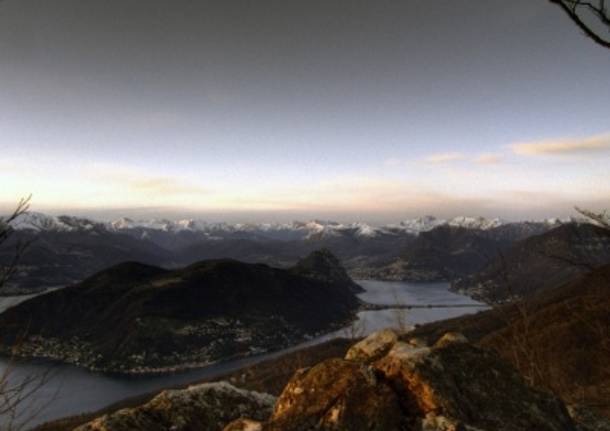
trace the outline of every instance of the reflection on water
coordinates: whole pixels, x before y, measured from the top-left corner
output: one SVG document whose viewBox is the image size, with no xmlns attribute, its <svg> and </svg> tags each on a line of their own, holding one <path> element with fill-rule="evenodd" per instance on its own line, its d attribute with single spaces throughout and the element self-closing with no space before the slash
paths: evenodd
<svg viewBox="0 0 610 431">
<path fill-rule="evenodd" d="M 367 291 L 358 295 L 364 301 L 376 304 L 429 305 L 447 305 L 470 304 L 476 305 L 480 303 L 468 297 L 452 292 L 448 290 L 448 283 L 443 282 L 433 283 L 418 283 L 396 282 L 372 281 L 367 280 L 357 282 Z"/>
<path fill-rule="evenodd" d="M 54 365 L 52 378 L 37 395 L 29 409 L 48 404 L 49 400 L 53 400 L 31 425 L 70 415 L 97 410 L 107 405 L 125 398 L 173 386 L 222 375 L 253 363 L 279 356 L 291 350 L 319 343 L 336 337 L 345 336 L 351 333 L 351 329 L 344 329 L 306 342 L 292 348 L 269 354 L 227 362 L 172 375 L 130 378 L 105 375 L 91 372 L 69 365 Z M 358 282 L 367 290 L 358 296 L 365 301 L 378 304 L 425 305 L 432 304 L 437 305 L 480 304 L 467 297 L 449 292 L 447 283 L 421 283 L 362 281 Z M 464 307 L 462 308 L 444 308 L 392 309 L 359 312 L 355 327 L 359 333 L 368 333 L 388 327 L 396 327 L 399 321 L 408 324 L 422 323 L 449 318 L 480 311 L 478 307 Z M 46 372 L 50 366 L 46 363 L 21 363 L 13 366 L 14 370 L 13 376 L 18 380 L 29 375 Z M 0 359 L 0 373 L 8 366 L 6 360 Z M 9 303 L 9 299 L 4 298 L 4 304 Z"/>
<path fill-rule="evenodd" d="M 12 307 L 20 303 L 37 295 L 36 293 L 31 295 L 11 296 L 0 296 L 0 313 L 11 307 Z"/>
<path fill-rule="evenodd" d="M 441 308 L 388 309 L 371 311 L 364 311 L 357 313 L 358 320 L 350 327 L 326 335 L 314 340 L 312 344 L 338 337 L 355 335 L 365 335 L 378 330 L 390 327 L 396 328 L 406 325 L 422 324 L 434 321 L 448 319 L 462 315 L 475 313 L 482 310 L 481 303 L 466 296 L 448 291 L 448 283 L 419 283 L 397 282 L 371 281 L 357 281 L 367 291 L 358 295 L 360 299 L 370 303 L 384 305 L 441 305 Z M 471 303 L 473 307 L 462 307 Z M 450 308 L 451 304 L 460 307 Z"/>
<path fill-rule="evenodd" d="M 36 293 L 28 295 L 10 296 L 0 296 L 0 314 L 7 309 L 36 296 L 51 292 L 58 289 L 62 288 L 62 286 L 58 286 L 56 287 L 51 287 L 40 293 Z"/>
</svg>

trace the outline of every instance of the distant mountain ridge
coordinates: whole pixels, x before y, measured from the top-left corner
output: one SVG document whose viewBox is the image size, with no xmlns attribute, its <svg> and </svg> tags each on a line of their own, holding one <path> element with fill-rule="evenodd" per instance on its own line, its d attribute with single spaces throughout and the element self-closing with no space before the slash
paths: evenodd
<svg viewBox="0 0 610 431">
<path fill-rule="evenodd" d="M 360 237 L 372 237 L 380 235 L 389 235 L 404 234 L 417 235 L 443 225 L 472 229 L 489 230 L 503 225 L 522 222 L 507 222 L 497 218 L 471 217 L 461 216 L 448 219 L 440 219 L 433 216 L 427 216 L 402 221 L 398 223 L 375 226 L 362 222 L 341 223 L 333 221 L 312 220 L 308 221 L 295 221 L 288 223 L 217 223 L 194 219 L 171 220 L 167 219 L 136 220 L 126 217 L 110 222 L 98 222 L 90 219 L 68 216 L 54 216 L 35 212 L 31 212 L 21 216 L 10 224 L 15 230 L 43 230 L 64 231 L 105 229 L 109 231 L 123 232 L 132 230 L 174 232 L 200 232 L 219 239 L 229 234 L 234 234 L 239 232 L 263 235 L 269 235 L 270 239 L 305 239 L 322 236 L 335 236 L 348 233 Z M 533 222 L 553 226 L 574 220 L 552 218 Z"/>
<path fill-rule="evenodd" d="M 136 221 L 125 218 L 109 223 L 98 222 L 83 218 L 67 216 L 53 216 L 29 211 L 10 224 L 14 231 L 11 241 L 0 250 L 0 265 L 11 262 L 16 241 L 31 242 L 31 246 L 19 262 L 19 269 L 10 283 L 3 288 L 1 295 L 28 293 L 49 287 L 71 284 L 107 267 L 126 261 L 135 261 L 168 268 L 183 266 L 204 259 L 228 258 L 251 263 L 265 263 L 273 266 L 287 268 L 317 249 L 326 248 L 338 258 L 352 277 L 411 281 L 450 280 L 467 275 L 482 268 L 488 262 L 482 256 L 504 248 L 514 241 L 542 233 L 561 225 L 562 221 L 551 219 L 540 222 L 523 222 L 511 223 L 479 217 L 458 217 L 448 220 L 428 216 L 381 226 L 374 226 L 364 223 L 341 223 L 317 220 L 305 222 L 277 223 L 211 223 L 189 219 L 180 221 L 160 220 Z"/>
</svg>

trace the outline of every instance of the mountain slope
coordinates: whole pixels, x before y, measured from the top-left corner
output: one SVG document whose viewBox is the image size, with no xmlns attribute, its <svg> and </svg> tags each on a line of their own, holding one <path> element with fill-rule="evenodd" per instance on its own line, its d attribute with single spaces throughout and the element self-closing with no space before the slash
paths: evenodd
<svg viewBox="0 0 610 431">
<path fill-rule="evenodd" d="M 322 249 L 311 253 L 307 257 L 300 259 L 297 263 L 291 270 L 292 273 L 298 275 L 314 279 L 319 281 L 331 283 L 346 287 L 355 293 L 359 293 L 364 292 L 364 289 L 354 282 L 349 276 L 336 257 L 327 249 Z"/>
<path fill-rule="evenodd" d="M 127 235 L 111 232 L 100 226 L 94 226 L 89 229 L 70 229 L 37 231 L 30 229 L 23 229 L 14 232 L 6 243 L 0 249 L 0 266 L 9 264 L 14 257 L 15 245 L 20 242 L 30 244 L 18 262 L 20 269 L 11 281 L 12 289 L 5 288 L 0 294 L 11 294 L 12 290 L 18 293 L 31 292 L 46 287 L 69 284 L 82 279 L 98 271 L 121 262 L 133 260 L 155 265 L 172 262 L 172 257 L 169 252 L 149 241 L 135 239 Z"/>
<path fill-rule="evenodd" d="M 395 280 L 424 281 L 451 280 L 479 270 L 503 249 L 509 245 L 508 241 L 496 239 L 486 231 L 446 225 L 441 225 L 421 234 L 403 250 L 399 258 L 387 266 L 372 270 L 370 276 L 376 278 Z"/>
<path fill-rule="evenodd" d="M 596 267 L 610 262 L 610 232 L 590 224 L 571 223 L 562 225 L 548 232 L 518 241 L 495 258 L 481 271 L 454 282 L 452 288 L 475 298 L 489 302 L 503 301 L 515 297 L 521 297 L 538 290 L 561 285 Z"/>
<path fill-rule="evenodd" d="M 101 272 L 80 283 L 26 301 L 0 315 L 0 335 L 3 349 L 17 348 L 18 355 L 51 357 L 97 369 L 127 372 L 149 372 L 196 366 L 212 361 L 239 355 L 246 355 L 287 346 L 319 332 L 329 330 L 350 320 L 359 303 L 350 284 L 326 278 L 300 275 L 296 272 L 274 268 L 261 264 L 248 264 L 225 259 L 199 262 L 182 269 L 170 271 L 137 263 L 124 263 Z M 25 340 L 18 340 L 24 328 L 28 328 Z"/>
<path fill-rule="evenodd" d="M 520 302 L 505 305 L 477 314 L 425 325 L 415 330 L 415 335 L 432 341 L 449 330 L 463 332 L 471 339 L 486 347 L 494 349 L 511 362 L 533 383 L 554 391 L 570 402 L 585 404 L 610 417 L 610 367 L 607 362 L 610 355 L 610 265 L 606 265 L 557 287 L 549 288 L 536 292 Z"/>
</svg>

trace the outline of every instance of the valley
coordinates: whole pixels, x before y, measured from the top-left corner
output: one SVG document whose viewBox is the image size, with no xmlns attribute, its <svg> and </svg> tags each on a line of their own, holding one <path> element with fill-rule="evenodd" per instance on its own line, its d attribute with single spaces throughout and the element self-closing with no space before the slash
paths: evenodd
<svg viewBox="0 0 610 431">
<path fill-rule="evenodd" d="M 242 365 L 236 369 L 226 369 L 218 375 L 213 374 L 198 381 L 213 382 L 220 379 L 236 387 L 259 392 L 250 395 L 255 398 L 265 393 L 280 397 L 269 404 L 275 408 L 253 422 L 273 425 L 274 421 L 286 420 L 284 414 L 303 428 L 312 414 L 324 414 L 328 391 L 336 391 L 342 397 L 358 397 L 365 392 L 366 407 L 347 403 L 341 420 L 367 421 L 372 417 L 393 421 L 409 420 L 416 417 L 423 422 L 464 423 L 475 421 L 488 425 L 481 429 L 532 430 L 606 430 L 610 423 L 599 414 L 608 414 L 607 393 L 608 311 L 609 266 L 606 265 L 574 281 L 550 290 L 543 290 L 526 300 L 481 312 L 442 320 L 423 321 L 414 330 L 398 331 L 391 338 L 387 329 L 373 334 L 362 343 L 346 340 L 338 340 L 312 348 L 263 357 L 264 361 Z M 164 418 L 183 408 L 178 403 L 170 410 L 152 400 L 169 396 L 167 391 L 154 391 L 145 395 L 125 400 L 96 413 L 68 418 L 41 426 L 39 431 L 59 431 L 82 425 L 87 427 L 110 423 L 115 430 L 128 430 L 141 414 L 151 408 Z M 405 386 L 417 403 L 409 404 L 411 410 L 396 409 L 396 397 L 384 389 L 385 380 L 373 379 L 363 382 L 357 380 L 366 371 L 356 365 L 362 362 L 370 367 L 381 368 L 394 378 L 417 376 L 418 386 Z M 402 284 L 398 297 L 406 303 L 414 303 L 416 299 L 441 302 L 464 301 L 462 297 L 450 294 L 443 286 Z M 366 291 L 359 296 L 384 303 L 401 284 L 384 282 L 362 283 Z M 194 421 L 210 407 L 203 406 L 184 415 L 187 421 Z M 283 400 L 289 396 L 308 407 L 306 413 Z M 425 414 L 431 403 L 451 416 Z M 306 400 L 299 400 L 301 393 L 295 387 L 314 388 Z M 177 395 L 200 387 L 179 385 Z M 352 382 L 358 389 L 344 388 L 345 382 Z M 213 408 L 213 412 L 227 414 L 230 410 Z M 409 324 L 418 322 L 408 313 Z M 279 429 L 292 429 L 289 422 Z M 380 328 L 388 328 L 389 322 L 385 321 Z M 521 374 L 517 374 L 508 364 L 517 368 Z M 471 410 L 470 403 L 476 403 L 476 410 Z M 398 399 L 406 396 L 399 390 Z M 434 354 L 434 361 L 425 359 Z"/>
<path fill-rule="evenodd" d="M 398 302 L 403 303 L 427 305 L 442 305 L 440 308 L 428 307 L 411 310 L 388 309 L 373 311 L 361 311 L 357 313 L 357 320 L 335 331 L 321 335 L 301 343 L 294 343 L 288 348 L 266 353 L 260 352 L 254 356 L 238 359 L 225 359 L 217 363 L 194 369 L 176 373 L 160 375 L 121 375 L 88 371 L 80 366 L 57 364 L 52 366 L 53 376 L 36 402 L 40 404 L 44 403 L 51 394 L 57 392 L 55 399 L 36 419 L 33 425 L 65 416 L 94 411 L 124 399 L 169 387 L 184 385 L 195 381 L 213 379 L 258 363 L 276 358 L 280 358 L 291 352 L 340 339 L 353 339 L 387 327 L 394 327 L 401 324 L 410 326 L 458 316 L 468 313 L 475 313 L 481 310 L 479 303 L 461 295 L 450 292 L 446 283 L 421 283 L 366 281 L 356 282 L 365 289 L 358 294 L 358 298 L 369 303 L 385 304 Z M 18 377 L 47 372 L 50 363 L 43 361 L 21 361 L 16 364 L 10 364 L 6 358 L 0 360 L 0 369 L 10 366 L 16 368 Z M 460 304 L 472 302 L 472 308 L 452 308 L 451 304 Z M 94 392 L 89 389 L 96 388 Z"/>
<path fill-rule="evenodd" d="M 43 265 L 32 272 L 23 270 L 0 302 L 0 342 L 4 358 L 0 366 L 18 378 L 54 369 L 53 375 L 33 405 L 48 402 L 50 391 L 57 391 L 59 398 L 36 418 L 35 424 L 101 409 L 115 402 L 130 404 L 160 390 L 197 381 L 210 381 L 275 361 L 282 361 L 301 351 L 321 358 L 363 336 L 392 327 L 432 343 L 445 332 L 461 331 L 473 341 L 498 352 L 521 368 L 523 359 L 506 350 L 505 339 L 528 330 L 508 305 L 505 311 L 487 306 L 533 296 L 537 312 L 551 298 L 547 294 L 610 262 L 610 238 L 607 231 L 579 220 L 511 223 L 474 218 L 445 221 L 432 218 L 375 228 L 361 224 L 313 223 L 282 225 L 201 225 L 191 222 L 97 224 L 83 219 L 35 215 L 15 226 L 10 239 L 36 238 L 31 248 L 37 262 L 47 262 L 59 275 L 83 262 L 88 269 L 120 260 L 76 282 L 80 275 L 71 271 L 66 288 L 31 288 L 46 270 Z M 531 369 L 520 370 L 537 384 L 550 386 L 558 378 L 533 374 Z M 564 375 L 579 376 L 569 363 L 559 363 Z M 264 383 L 277 387 L 287 372 Z M 572 399 L 574 390 L 563 389 L 566 399 Z M 131 254 L 150 263 L 130 261 Z M 76 416 L 67 423 L 79 422 Z"/>
<path fill-rule="evenodd" d="M 551 0 L 385 1 L 0 0 L 0 431 L 610 431 L 610 56 L 610 0 Z"/>
</svg>

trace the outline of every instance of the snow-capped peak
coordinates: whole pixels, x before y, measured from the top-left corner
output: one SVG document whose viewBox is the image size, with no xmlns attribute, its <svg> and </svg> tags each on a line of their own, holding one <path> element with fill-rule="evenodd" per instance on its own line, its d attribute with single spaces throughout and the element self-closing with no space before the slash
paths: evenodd
<svg viewBox="0 0 610 431">
<path fill-rule="evenodd" d="M 169 231 L 184 230 L 184 225 L 188 225 L 188 221 L 175 222 L 170 220 L 164 219 L 136 220 L 138 221 L 128 218 L 122 218 L 108 224 L 108 227 L 112 230 L 122 230 L 137 229 L 137 228 L 154 230 Z"/>
<path fill-rule="evenodd" d="M 101 225 L 100 224 L 88 219 L 69 216 L 53 216 L 37 212 L 27 212 L 19 216 L 9 224 L 13 229 L 18 230 L 47 231 L 74 231 L 91 230 Z"/>
<path fill-rule="evenodd" d="M 417 235 L 443 225 L 473 229 L 489 230 L 507 223 L 498 218 L 471 217 L 461 216 L 448 219 L 440 219 L 429 215 L 417 218 L 404 220 L 398 223 L 375 226 L 362 222 L 343 223 L 320 220 L 298 221 L 287 223 L 213 223 L 195 219 L 168 220 L 164 219 L 136 220 L 124 217 L 111 222 L 103 224 L 86 219 L 67 216 L 53 216 L 35 212 L 30 212 L 22 215 L 11 223 L 12 228 L 19 230 L 50 231 L 101 230 L 105 229 L 112 232 L 126 232 L 132 230 L 140 230 L 142 234 L 158 231 L 170 233 L 186 232 L 201 233 L 206 237 L 218 239 L 236 235 L 249 237 L 255 236 L 281 240 L 318 239 L 345 236 L 372 238 L 382 235 Z M 566 219 L 550 218 L 545 220 L 533 221 L 524 223 L 543 223 L 550 227 L 577 220 L 573 218 Z"/>
<path fill-rule="evenodd" d="M 398 231 L 402 231 L 409 234 L 416 235 L 422 232 L 428 231 L 438 226 L 446 223 L 446 220 L 438 219 L 433 216 L 427 215 L 422 217 L 414 219 L 404 220 L 396 225 L 388 225 L 385 227 L 389 230 Z"/>
<path fill-rule="evenodd" d="M 356 228 L 356 231 L 358 236 L 369 237 L 375 237 L 379 233 L 379 229 L 373 227 L 365 223 L 361 222 L 357 222 L 352 225 Z"/>
<path fill-rule="evenodd" d="M 486 230 L 500 226 L 505 223 L 498 218 L 491 219 L 487 219 L 483 217 L 472 217 L 460 216 L 458 217 L 454 217 L 446 223 L 451 226 L 460 227 L 471 229 L 479 229 Z"/>
<path fill-rule="evenodd" d="M 133 228 L 137 226 L 137 223 L 133 220 L 129 218 L 125 217 L 123 217 L 108 224 L 114 230 L 132 229 Z"/>
</svg>

